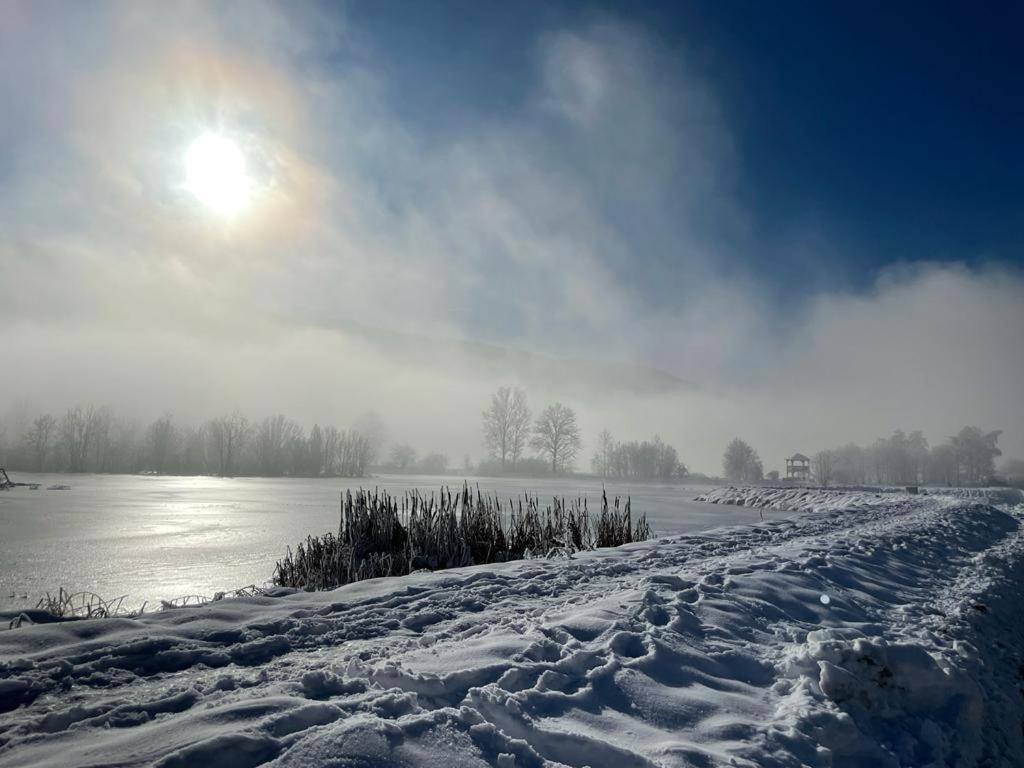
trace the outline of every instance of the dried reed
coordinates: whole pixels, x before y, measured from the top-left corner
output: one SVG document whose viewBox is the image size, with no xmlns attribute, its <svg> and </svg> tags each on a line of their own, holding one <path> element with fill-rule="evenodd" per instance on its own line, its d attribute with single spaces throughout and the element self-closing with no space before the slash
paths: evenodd
<svg viewBox="0 0 1024 768">
<path fill-rule="evenodd" d="M 342 496 L 339 532 L 308 538 L 276 564 L 273 580 L 275 585 L 320 590 L 370 578 L 407 574 L 420 569 L 439 570 L 468 565 L 510 561 L 562 551 L 571 552 L 618 545 L 651 538 L 651 530 L 643 514 L 633 523 L 629 498 L 623 506 L 617 496 L 612 506 L 603 492 L 601 511 L 593 521 L 585 500 L 553 499 L 552 504 L 542 508 L 538 497 L 527 494 L 503 506 L 497 496 L 485 496 L 465 485 L 456 494 L 446 487 L 428 497 L 414 491 L 400 497 L 377 491 L 348 491 Z"/>
</svg>

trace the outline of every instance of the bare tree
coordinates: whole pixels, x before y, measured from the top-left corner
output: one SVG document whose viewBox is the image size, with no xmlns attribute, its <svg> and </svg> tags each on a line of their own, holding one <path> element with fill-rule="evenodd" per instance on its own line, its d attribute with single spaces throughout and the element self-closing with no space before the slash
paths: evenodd
<svg viewBox="0 0 1024 768">
<path fill-rule="evenodd" d="M 278 476 L 283 473 L 288 459 L 286 449 L 302 434 L 302 430 L 297 423 L 281 415 L 265 418 L 256 429 L 255 440 L 255 453 L 260 474 L 264 476 Z"/>
<path fill-rule="evenodd" d="M 56 420 L 49 414 L 45 414 L 34 419 L 31 428 L 24 438 L 31 455 L 33 467 L 37 471 L 42 471 L 46 463 L 57 427 Z"/>
<path fill-rule="evenodd" d="M 305 473 L 315 477 L 322 475 L 324 460 L 324 440 L 323 431 L 318 424 L 315 424 L 311 430 L 307 441 L 306 452 L 306 456 Z"/>
<path fill-rule="evenodd" d="M 509 415 L 512 395 L 510 387 L 501 387 L 492 395 L 490 408 L 482 413 L 484 441 L 490 455 L 500 461 L 503 470 L 510 452 L 510 436 Z"/>
<path fill-rule="evenodd" d="M 747 483 L 759 482 L 763 476 L 763 466 L 760 458 L 755 450 L 748 444 L 737 437 L 731 441 L 726 450 L 723 459 L 723 466 L 726 477 L 734 482 Z"/>
<path fill-rule="evenodd" d="M 81 406 L 76 406 L 65 413 L 60 425 L 60 446 L 65 459 L 65 468 L 71 472 L 84 472 L 87 467 L 87 463 L 92 445 L 92 431 L 95 419 L 95 409 L 91 406 L 85 409 Z"/>
<path fill-rule="evenodd" d="M 414 465 L 417 457 L 415 449 L 408 445 L 404 444 L 400 444 L 393 447 L 390 453 L 390 462 L 392 466 L 400 472 L 404 472 Z"/>
<path fill-rule="evenodd" d="M 591 463 L 594 473 L 602 477 L 609 477 L 612 473 L 612 464 L 616 447 L 616 443 L 612 435 L 608 429 L 603 429 L 599 434 L 597 440 L 597 448 L 592 459 Z"/>
<path fill-rule="evenodd" d="M 365 446 L 368 452 L 366 459 L 367 466 L 375 463 L 380 456 L 387 441 L 388 432 L 383 420 L 377 412 L 372 410 L 364 413 L 357 419 L 353 426 L 353 430 L 361 434 L 365 439 Z"/>
<path fill-rule="evenodd" d="M 338 473 L 339 450 L 341 441 L 341 433 L 335 426 L 327 426 L 323 432 L 323 474 L 326 476 L 336 476 Z"/>
<path fill-rule="evenodd" d="M 180 442 L 180 453 L 177 459 L 178 471 L 188 474 L 208 474 L 212 465 L 210 458 L 207 431 L 205 427 L 189 426 L 182 431 Z"/>
<path fill-rule="evenodd" d="M 107 445 L 102 466 L 98 471 L 120 473 L 135 473 L 144 468 L 144 431 L 141 424 L 137 420 L 115 416 L 112 412 L 110 426 L 107 437 Z"/>
<path fill-rule="evenodd" d="M 917 485 L 926 481 L 929 452 L 928 441 L 920 430 L 915 430 L 909 434 L 907 447 L 909 459 L 908 485 Z"/>
<path fill-rule="evenodd" d="M 361 477 L 366 474 L 374 454 L 372 439 L 368 436 L 356 430 L 349 430 L 339 434 L 339 439 L 337 452 L 338 458 L 338 471 L 342 476 L 351 477 Z"/>
<path fill-rule="evenodd" d="M 852 485 L 862 485 L 867 482 L 869 469 L 870 459 L 869 451 L 853 443 L 849 443 L 841 447 L 831 450 L 834 456 L 833 477 L 836 482 Z"/>
<path fill-rule="evenodd" d="M 169 469 L 169 465 L 177 435 L 175 427 L 170 414 L 165 414 L 150 425 L 146 434 L 146 446 L 148 454 L 148 462 L 149 468 L 158 473 L 166 473 Z"/>
<path fill-rule="evenodd" d="M 1001 430 L 997 430 L 986 433 L 974 426 L 967 426 L 950 439 L 957 455 L 960 474 L 959 481 L 974 485 L 982 484 L 988 482 L 994 473 L 994 459 L 1003 454 L 997 445 Z"/>
<path fill-rule="evenodd" d="M 448 461 L 448 457 L 442 453 L 436 452 L 425 455 L 418 463 L 418 470 L 425 474 L 443 474 L 447 471 Z"/>
<path fill-rule="evenodd" d="M 113 413 L 107 406 L 97 409 L 89 408 L 89 417 L 88 430 L 90 437 L 89 443 L 91 447 L 91 469 L 97 472 L 107 472 L 110 468 L 109 463 L 112 444 Z M 87 455 L 87 464 L 90 460 L 90 456 Z"/>
<path fill-rule="evenodd" d="M 232 415 L 212 419 L 207 425 L 207 434 L 216 467 L 219 475 L 229 477 L 235 473 L 238 458 L 242 451 L 249 429 L 248 421 L 237 409 Z"/>
<path fill-rule="evenodd" d="M 999 469 L 999 473 L 1008 484 L 1015 487 L 1024 487 L 1024 460 L 1018 459 L 1013 459 L 1003 462 Z"/>
<path fill-rule="evenodd" d="M 919 430 L 908 435 L 902 430 L 896 430 L 889 438 L 878 438 L 870 449 L 875 482 L 880 484 L 909 485 L 923 482 L 929 453 L 927 441 Z"/>
<path fill-rule="evenodd" d="M 531 445 L 549 457 L 553 474 L 570 468 L 581 446 L 581 440 L 574 410 L 559 403 L 546 407 L 535 423 L 534 434 Z"/>
<path fill-rule="evenodd" d="M 663 441 L 657 436 L 650 440 L 605 443 L 605 432 L 599 438 L 599 449 L 594 458 L 595 468 L 604 463 L 605 476 L 628 479 L 669 481 L 687 475 L 687 468 L 679 459 L 676 449 Z"/>
<path fill-rule="evenodd" d="M 531 414 L 526 402 L 525 393 L 519 388 L 500 387 L 492 397 L 490 406 L 482 415 L 485 444 L 491 456 L 500 461 L 503 470 L 510 460 L 514 469 L 529 439 Z"/>
<path fill-rule="evenodd" d="M 836 454 L 830 450 L 824 450 L 817 453 L 814 458 L 814 470 L 817 480 L 823 487 L 827 487 L 832 481 L 836 463 Z"/>
<path fill-rule="evenodd" d="M 531 413 L 526 401 L 525 393 L 520 388 L 514 388 L 511 405 L 509 411 L 508 421 L 509 427 L 509 449 L 513 470 L 515 470 L 529 439 L 531 430 Z"/>
<path fill-rule="evenodd" d="M 217 417 L 207 422 L 204 431 L 208 446 L 208 453 L 219 476 L 227 476 L 228 472 L 229 455 L 227 434 L 229 417 Z"/>
<path fill-rule="evenodd" d="M 950 441 L 932 448 L 929 455 L 928 474 L 928 482 L 951 487 L 959 483 L 959 461 L 956 448 Z"/>
</svg>

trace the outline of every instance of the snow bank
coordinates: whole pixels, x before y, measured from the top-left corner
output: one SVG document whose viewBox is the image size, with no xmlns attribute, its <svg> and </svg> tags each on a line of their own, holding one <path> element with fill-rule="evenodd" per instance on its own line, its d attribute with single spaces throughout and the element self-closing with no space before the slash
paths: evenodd
<svg viewBox="0 0 1024 768">
<path fill-rule="evenodd" d="M 610 766 L 956 766 L 1021 764 L 1024 700 L 1017 689 L 1024 620 L 1019 603 L 1024 554 L 1019 512 L 964 499 L 886 495 L 846 501 L 805 500 L 813 515 L 653 541 L 551 561 L 529 561 L 362 582 L 329 592 L 238 599 L 127 620 L 76 621 L 0 631 L 0 766 L 109 764 L 175 766 Z"/>
<path fill-rule="evenodd" d="M 862 509 L 882 507 L 901 508 L 915 505 L 915 495 L 907 493 L 904 489 L 886 488 L 830 488 L 741 486 L 737 487 L 721 487 L 696 497 L 696 501 L 796 512 L 810 512 L 839 509 Z M 978 501 L 1002 505 L 1014 505 L 1024 502 L 1024 493 L 1017 489 L 1007 488 L 923 488 L 920 494 Z"/>
<path fill-rule="evenodd" d="M 920 493 L 925 494 L 945 496 L 956 498 L 977 500 L 1000 505 L 1015 505 L 1024 503 L 1024 491 L 1016 488 L 1002 487 L 994 487 L 992 488 L 922 488 Z"/>
</svg>

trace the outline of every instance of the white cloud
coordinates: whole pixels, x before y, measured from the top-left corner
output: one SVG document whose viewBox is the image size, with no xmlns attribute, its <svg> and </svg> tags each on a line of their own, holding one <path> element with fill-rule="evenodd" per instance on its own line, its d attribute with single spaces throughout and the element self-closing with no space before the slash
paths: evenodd
<svg viewBox="0 0 1024 768">
<path fill-rule="evenodd" d="M 827 295 L 781 307 L 715 233 L 745 226 L 732 190 L 738 172 L 728 128 L 708 86 L 646 32 L 609 18 L 549 34 L 538 45 L 535 91 L 500 123 L 483 118 L 438 136 L 394 115 L 372 56 L 326 68 L 315 62 L 352 44 L 346 25 L 273 4 L 176 5 L 159 27 L 134 6 L 4 5 L 0 22 L 0 99 L 21 109 L 2 131 L 10 162 L 0 166 L 0 316 L 12 354 L 0 385 L 0 399 L 32 392 L 40 407 L 58 408 L 80 399 L 111 402 L 142 415 L 167 409 L 201 415 L 238 404 L 253 410 L 287 410 L 304 419 L 345 418 L 373 406 L 422 443 L 439 439 L 452 454 L 477 453 L 478 405 L 500 378 L 527 380 L 535 404 L 554 397 L 576 404 L 591 432 L 607 424 L 629 438 L 659 432 L 699 469 L 714 471 L 727 439 L 739 433 L 760 446 L 770 467 L 785 453 L 849 439 L 867 440 L 894 427 L 923 428 L 936 439 L 967 422 L 1007 429 L 1008 453 L 1024 454 L 1018 391 L 1024 364 L 1012 344 L 1023 332 L 1019 272 L 929 265 L 885 273 L 872 292 Z M 450 354 L 431 365 L 365 339 L 364 327 L 439 338 L 497 342 L 550 354 L 658 365 L 700 386 L 699 391 L 657 398 L 543 379 L 533 371 L 483 372 L 478 360 Z M 235 133 L 253 157 L 266 185 L 258 206 L 231 226 L 208 217 L 180 187 L 182 154 L 190 138 L 211 127 Z"/>
</svg>

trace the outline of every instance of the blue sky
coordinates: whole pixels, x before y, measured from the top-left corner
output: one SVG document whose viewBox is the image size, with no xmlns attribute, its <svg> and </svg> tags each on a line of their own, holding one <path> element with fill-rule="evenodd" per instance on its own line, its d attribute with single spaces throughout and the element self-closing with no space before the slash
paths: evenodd
<svg viewBox="0 0 1024 768">
<path fill-rule="evenodd" d="M 1024 6 L 1010 2 L 987 3 L 983 11 L 968 3 L 841 4 L 705 2 L 631 3 L 363 2 L 355 1 L 347 14 L 378 58 L 389 80 L 389 96 L 399 115 L 442 133 L 466 118 L 499 120 L 518 112 L 533 83 L 536 42 L 543 34 L 607 14 L 644 28 L 677 58 L 676 64 L 706 79 L 717 98 L 736 146 L 736 193 L 747 219 L 745 231 L 732 233 L 744 264 L 766 279 L 787 280 L 810 269 L 816 279 L 866 288 L 880 266 L 896 261 L 1024 261 L 1024 105 L 1019 93 L 1024 77 L 1024 49 L 1018 36 L 1024 27 Z"/>
</svg>

